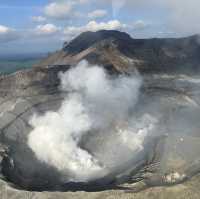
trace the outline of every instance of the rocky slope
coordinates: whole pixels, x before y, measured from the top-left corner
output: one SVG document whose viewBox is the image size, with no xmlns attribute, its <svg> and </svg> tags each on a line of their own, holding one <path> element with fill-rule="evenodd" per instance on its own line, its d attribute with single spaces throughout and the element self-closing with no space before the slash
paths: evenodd
<svg viewBox="0 0 200 199">
<path fill-rule="evenodd" d="M 70 42 L 64 44 L 63 49 L 51 55 L 40 63 L 38 66 L 75 64 L 83 59 L 87 59 L 91 63 L 102 64 L 111 70 L 123 71 L 126 72 L 134 67 L 143 72 L 179 72 L 177 71 L 186 72 L 196 72 L 200 70 L 200 37 L 197 35 L 185 38 L 173 39 L 159 39 L 155 38 L 151 39 L 133 39 L 126 33 L 115 31 L 106 31 L 102 30 L 97 32 L 87 32 L 83 33 Z"/>
</svg>

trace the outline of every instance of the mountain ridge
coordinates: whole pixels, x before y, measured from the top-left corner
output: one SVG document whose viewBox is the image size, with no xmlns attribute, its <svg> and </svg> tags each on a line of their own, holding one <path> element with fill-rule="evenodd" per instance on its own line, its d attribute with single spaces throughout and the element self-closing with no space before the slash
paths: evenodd
<svg viewBox="0 0 200 199">
<path fill-rule="evenodd" d="M 189 37 L 179 38 L 162 38 L 140 39 L 135 39 L 126 33 L 114 30 L 101 30 L 96 32 L 86 32 L 82 33 L 77 37 L 68 43 L 66 42 L 61 50 L 54 53 L 41 61 L 38 65 L 44 67 L 56 65 L 74 65 L 84 59 L 86 59 L 89 63 L 94 64 L 102 65 L 107 68 L 121 72 L 126 72 L 135 68 L 142 72 L 168 72 L 187 71 L 200 72 L 200 35 L 194 35 Z M 123 64 L 124 68 L 120 68 Z"/>
</svg>

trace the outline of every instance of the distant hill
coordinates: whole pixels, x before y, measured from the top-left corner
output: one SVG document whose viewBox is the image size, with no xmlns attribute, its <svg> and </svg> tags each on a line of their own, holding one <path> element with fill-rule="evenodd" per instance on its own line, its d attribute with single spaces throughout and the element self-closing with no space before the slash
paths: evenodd
<svg viewBox="0 0 200 199">
<path fill-rule="evenodd" d="M 116 70 L 122 72 L 126 72 L 135 68 L 136 68 L 142 72 L 171 72 L 180 71 L 187 72 L 191 71 L 195 72 L 200 71 L 200 36 L 196 35 L 184 38 L 167 38 L 163 39 L 159 38 L 145 39 L 135 39 L 130 37 L 127 33 L 111 30 L 102 30 L 95 32 L 85 32 L 80 35 L 69 43 L 66 42 L 61 50 L 52 54 L 40 62 L 37 66 L 48 67 L 46 66 L 61 65 L 73 65 L 83 59 L 87 60 L 91 63 L 100 64 L 111 70 Z"/>
</svg>

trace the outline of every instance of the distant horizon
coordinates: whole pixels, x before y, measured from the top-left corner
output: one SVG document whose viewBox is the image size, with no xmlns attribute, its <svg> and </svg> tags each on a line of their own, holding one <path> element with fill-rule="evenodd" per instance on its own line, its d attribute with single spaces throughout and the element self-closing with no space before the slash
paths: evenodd
<svg viewBox="0 0 200 199">
<path fill-rule="evenodd" d="M 1 52 L 0 50 L 0 59 L 5 59 L 5 60 L 9 59 L 13 60 L 20 59 L 25 59 L 34 58 L 35 56 L 36 60 L 38 58 L 42 58 L 50 54 L 62 49 L 63 45 L 65 42 L 69 42 L 78 37 L 81 33 L 80 34 L 75 37 L 75 38 L 71 38 L 71 40 L 67 41 L 62 41 L 64 42 L 57 47 L 58 48 L 41 51 L 40 50 L 36 51 L 36 50 L 32 52 L 30 51 L 23 52 L 23 48 L 21 51 L 15 52 Z M 160 37 L 138 38 L 134 38 L 134 35 L 132 35 L 125 31 L 117 30 L 115 31 L 124 32 L 128 34 L 134 39 L 171 39 L 175 38 L 175 39 L 195 36 L 200 34 L 192 34 L 179 36 L 169 37 Z M 100 29 L 102 30 L 94 31 L 84 31 L 87 32 L 96 32 L 101 31 L 106 29 Z M 82 33 L 84 33 L 83 31 Z"/>
<path fill-rule="evenodd" d="M 0 54 L 0 59 L 3 60 L 16 60 L 20 59 L 18 60 L 27 59 L 35 59 L 42 58 L 48 55 L 48 53 L 53 53 L 54 51 L 50 52 L 29 52 L 25 53 L 27 52 L 22 53 L 18 52 L 20 53 L 10 53 Z"/>
<path fill-rule="evenodd" d="M 174 38 L 192 35 L 200 33 L 200 28 L 197 24 L 199 23 L 200 15 L 199 9 L 200 3 L 198 0 L 185 1 L 181 0 L 170 0 L 166 1 L 156 0 L 97 0 L 12 0 L 14 1 L 0 0 L 0 55 L 15 54 L 20 52 L 21 54 L 34 53 L 44 53 L 56 51 L 61 48 L 64 41 L 68 41 L 85 31 L 96 31 L 101 29 L 112 30 L 120 30 L 128 33 L 135 38 Z"/>
</svg>

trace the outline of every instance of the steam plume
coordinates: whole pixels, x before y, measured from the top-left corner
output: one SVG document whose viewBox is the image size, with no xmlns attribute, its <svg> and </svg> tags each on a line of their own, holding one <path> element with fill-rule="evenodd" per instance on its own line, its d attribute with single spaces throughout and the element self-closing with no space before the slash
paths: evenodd
<svg viewBox="0 0 200 199">
<path fill-rule="evenodd" d="M 112 0 L 112 7 L 113 13 L 113 17 L 116 18 L 118 14 L 121 9 L 122 7 L 123 9 L 123 7 L 126 3 L 127 0 Z"/>
<path fill-rule="evenodd" d="M 138 119 L 131 115 L 131 109 L 134 113 L 134 108 L 137 102 L 140 88 L 142 83 L 142 78 L 138 75 L 114 77 L 108 76 L 102 67 L 96 66 L 90 66 L 86 61 L 82 61 L 76 67 L 71 69 L 65 73 L 60 74 L 61 84 L 61 89 L 67 92 L 68 94 L 57 112 L 48 112 L 44 115 L 35 115 L 31 118 L 30 123 L 34 129 L 30 134 L 28 140 L 28 144 L 39 160 L 54 167 L 61 172 L 65 181 L 87 181 L 101 177 L 111 172 L 114 167 L 131 158 L 137 153 L 143 149 L 143 142 L 148 133 L 150 133 L 155 126 L 156 120 L 148 115 L 144 115 L 143 117 Z"/>
</svg>

